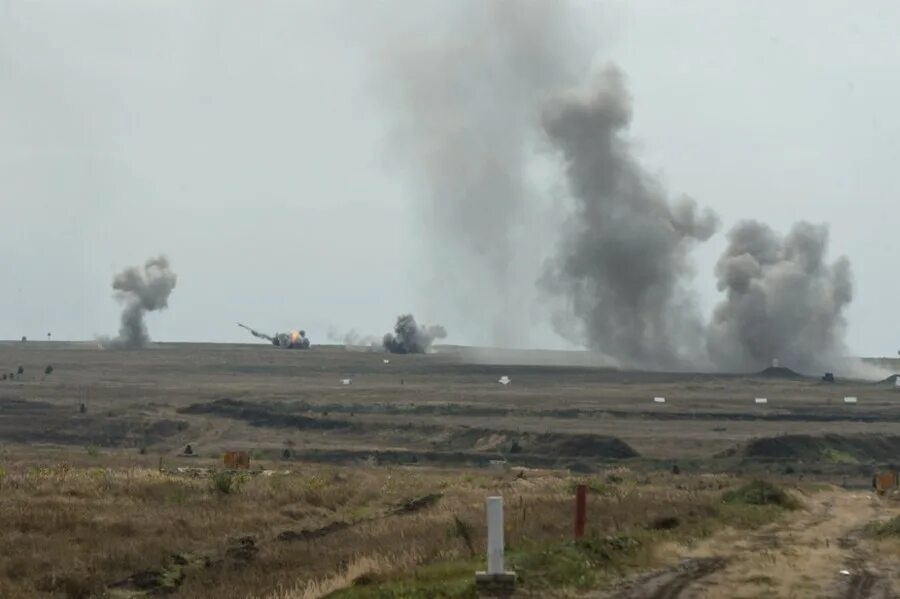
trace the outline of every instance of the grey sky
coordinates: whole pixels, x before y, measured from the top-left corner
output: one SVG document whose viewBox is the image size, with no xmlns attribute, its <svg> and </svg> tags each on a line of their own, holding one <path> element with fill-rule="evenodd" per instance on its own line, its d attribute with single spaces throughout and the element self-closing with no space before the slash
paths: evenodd
<svg viewBox="0 0 900 599">
<path fill-rule="evenodd" d="M 440 275 L 420 251 L 427 241 L 409 237 L 420 221 L 414 190 L 389 154 L 391 129 L 378 80 L 380 48 L 402 32 L 423 34 L 440 29 L 452 3 L 392 2 L 100 1 L 0 0 L 0 206 L 4 215 L 0 238 L 0 337 L 39 336 L 80 339 L 117 331 L 119 309 L 109 288 L 114 273 L 164 251 L 179 277 L 167 311 L 147 317 L 151 336 L 157 340 L 251 341 L 234 323 L 238 320 L 266 330 L 305 326 L 314 342 L 324 341 L 329 326 L 379 335 L 390 328 L 397 314 L 411 310 L 421 322 L 445 324 L 451 343 L 490 342 L 438 300 Z M 831 224 L 831 258 L 847 253 L 853 265 L 857 293 L 848 313 L 850 347 L 861 354 L 895 354 L 900 345 L 895 309 L 900 283 L 895 266 L 900 249 L 896 203 L 900 149 L 899 16 L 888 2 L 768 2 L 685 1 L 580 3 L 595 63 L 615 62 L 623 69 L 634 101 L 633 133 L 644 166 L 659 174 L 672 196 L 685 192 L 721 214 L 725 231 L 740 218 L 757 218 L 784 232 L 799 218 Z M 706 312 L 718 299 L 712 267 L 726 243 L 721 232 L 696 250 L 696 287 Z M 562 347 L 535 307 L 532 345 Z"/>
</svg>

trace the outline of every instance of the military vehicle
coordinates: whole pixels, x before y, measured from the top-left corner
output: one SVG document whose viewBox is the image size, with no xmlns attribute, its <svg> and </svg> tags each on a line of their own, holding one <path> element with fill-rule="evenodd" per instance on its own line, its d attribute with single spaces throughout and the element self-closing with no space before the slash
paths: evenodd
<svg viewBox="0 0 900 599">
<path fill-rule="evenodd" d="M 274 346 L 285 349 L 310 349 L 310 342 L 304 330 L 293 330 L 286 333 L 277 333 L 271 336 L 257 331 L 241 323 L 236 323 L 241 327 L 247 330 L 255 337 L 269 341 Z"/>
</svg>

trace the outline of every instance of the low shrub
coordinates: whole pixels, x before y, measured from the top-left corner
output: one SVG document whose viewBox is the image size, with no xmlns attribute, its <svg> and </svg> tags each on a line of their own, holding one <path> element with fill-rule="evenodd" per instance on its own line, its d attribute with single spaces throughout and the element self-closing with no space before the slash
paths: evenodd
<svg viewBox="0 0 900 599">
<path fill-rule="evenodd" d="M 723 494 L 722 499 L 723 503 L 730 504 L 756 505 L 760 506 L 775 505 L 785 509 L 793 510 L 800 507 L 799 502 L 785 490 L 769 482 L 759 480 L 755 480 L 736 489 L 730 490 Z"/>
<path fill-rule="evenodd" d="M 213 491 L 223 495 L 230 495 L 239 492 L 246 480 L 244 476 L 240 474 L 224 471 L 226 472 L 218 472 L 212 475 L 211 484 Z"/>
<path fill-rule="evenodd" d="M 885 538 L 900 538 L 900 515 L 885 522 L 872 524 L 868 531 L 875 536 Z"/>
</svg>

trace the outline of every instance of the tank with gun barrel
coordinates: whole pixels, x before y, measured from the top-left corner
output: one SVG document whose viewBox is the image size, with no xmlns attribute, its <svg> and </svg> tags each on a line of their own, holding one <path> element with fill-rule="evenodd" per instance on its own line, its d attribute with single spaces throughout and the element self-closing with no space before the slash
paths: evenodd
<svg viewBox="0 0 900 599">
<path fill-rule="evenodd" d="M 310 342 L 304 330 L 293 330 L 286 333 L 277 333 L 271 336 L 257 331 L 241 323 L 236 323 L 242 328 L 246 329 L 255 337 L 269 341 L 274 346 L 285 349 L 310 349 Z"/>
</svg>

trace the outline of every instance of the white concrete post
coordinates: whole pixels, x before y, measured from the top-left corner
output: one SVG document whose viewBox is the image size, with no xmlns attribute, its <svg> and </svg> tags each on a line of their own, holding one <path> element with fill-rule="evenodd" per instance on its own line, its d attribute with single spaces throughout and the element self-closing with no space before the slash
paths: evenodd
<svg viewBox="0 0 900 599">
<path fill-rule="evenodd" d="M 503 513 L 503 501 L 501 496 L 493 496 L 486 499 L 486 506 L 488 533 L 487 564 L 487 574 L 492 575 L 504 573 L 504 536 Z"/>
</svg>

